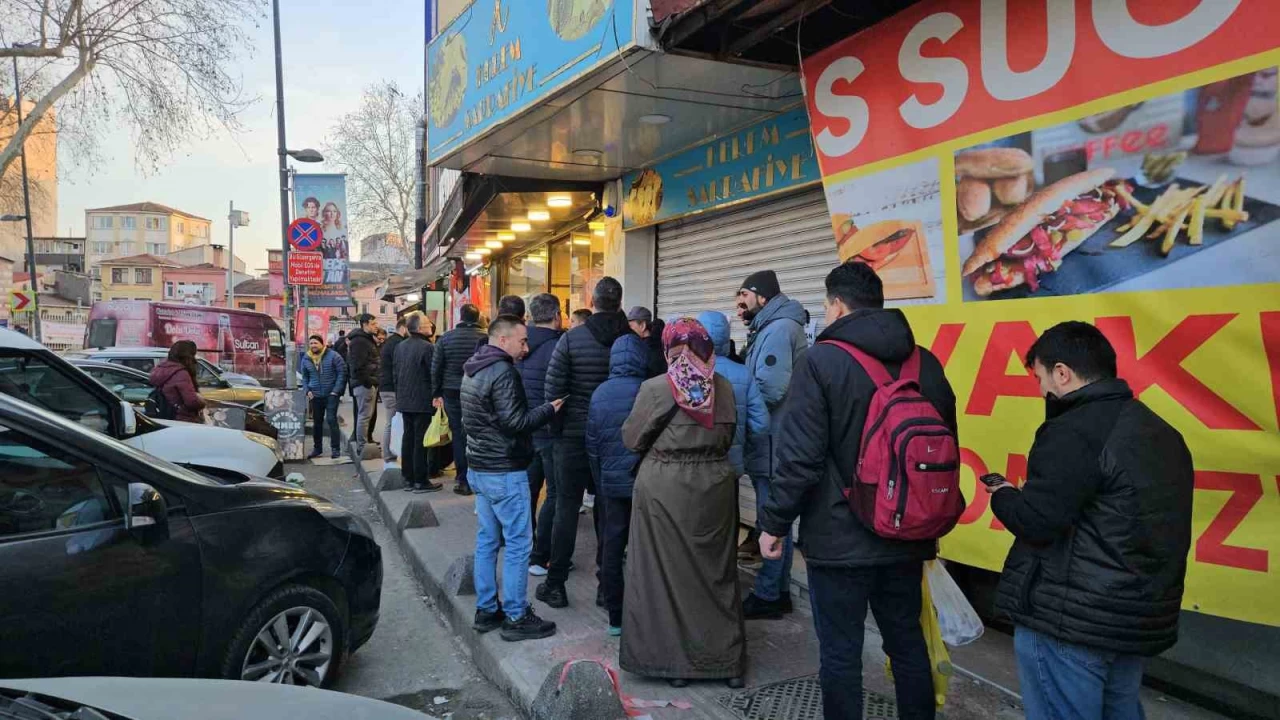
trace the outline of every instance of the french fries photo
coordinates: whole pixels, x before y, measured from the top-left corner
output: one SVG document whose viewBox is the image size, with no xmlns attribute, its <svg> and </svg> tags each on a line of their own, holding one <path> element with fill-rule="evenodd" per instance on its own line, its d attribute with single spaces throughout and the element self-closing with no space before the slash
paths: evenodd
<svg viewBox="0 0 1280 720">
<path fill-rule="evenodd" d="M 1187 244 L 1194 246 L 1203 245 L 1205 222 L 1211 220 L 1217 221 L 1223 230 L 1232 231 L 1238 223 L 1249 220 L 1249 214 L 1244 210 L 1245 180 L 1242 176 L 1231 182 L 1224 173 L 1208 186 L 1182 187 L 1175 183 L 1166 188 L 1150 205 L 1143 204 L 1122 186 L 1118 192 L 1134 210 L 1132 216 L 1116 230 L 1120 235 L 1108 245 L 1113 248 L 1126 248 L 1143 239 L 1159 240 L 1158 250 L 1165 258 L 1171 253 L 1180 235 L 1185 233 Z"/>
</svg>

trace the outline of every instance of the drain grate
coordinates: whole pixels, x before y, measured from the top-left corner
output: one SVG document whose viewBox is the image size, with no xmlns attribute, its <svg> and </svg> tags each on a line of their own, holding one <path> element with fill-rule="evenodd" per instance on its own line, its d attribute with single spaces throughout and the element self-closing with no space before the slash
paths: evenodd
<svg viewBox="0 0 1280 720">
<path fill-rule="evenodd" d="M 718 698 L 718 702 L 744 720 L 821 720 L 823 713 L 822 696 L 818 676 L 814 675 L 771 684 L 750 691 L 725 695 Z M 864 692 L 864 719 L 869 720 L 896 720 L 898 716 L 895 700 L 873 693 Z"/>
</svg>

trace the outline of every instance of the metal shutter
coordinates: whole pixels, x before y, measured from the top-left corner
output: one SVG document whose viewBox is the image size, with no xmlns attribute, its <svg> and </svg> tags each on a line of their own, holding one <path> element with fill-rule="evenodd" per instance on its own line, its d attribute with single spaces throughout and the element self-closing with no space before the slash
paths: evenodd
<svg viewBox="0 0 1280 720">
<path fill-rule="evenodd" d="M 732 337 L 741 348 L 747 330 L 736 318 L 735 295 L 744 279 L 753 272 L 764 269 L 775 270 L 782 292 L 802 303 L 821 326 L 823 314 L 824 278 L 838 262 L 830 218 L 821 186 L 794 194 L 706 216 L 697 216 L 659 226 L 657 234 L 657 315 L 664 318 L 695 314 L 707 310 L 721 311 L 731 319 Z"/>
</svg>

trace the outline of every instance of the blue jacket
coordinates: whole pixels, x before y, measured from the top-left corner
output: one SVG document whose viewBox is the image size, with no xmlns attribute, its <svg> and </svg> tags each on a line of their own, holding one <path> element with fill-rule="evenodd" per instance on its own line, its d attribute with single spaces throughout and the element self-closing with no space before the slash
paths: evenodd
<svg viewBox="0 0 1280 720">
<path fill-rule="evenodd" d="M 547 369 L 556 344 L 563 332 L 529 324 L 528 329 L 528 353 L 525 358 L 515 364 L 523 383 L 528 408 L 535 408 L 549 401 L 557 398 L 544 398 L 544 386 Z M 543 447 L 551 442 L 551 435 L 549 427 L 545 426 L 532 433 L 535 447 Z"/>
<path fill-rule="evenodd" d="M 803 305 L 781 293 L 770 300 L 751 321 L 745 357 L 745 363 L 768 408 L 770 415 L 770 430 L 767 441 L 749 446 L 746 458 L 746 472 L 754 477 L 773 477 L 773 441 L 780 427 L 781 409 L 790 385 L 792 372 L 807 348 L 805 329 L 809 316 Z"/>
<path fill-rule="evenodd" d="M 641 386 L 648 377 L 649 351 L 646 341 L 629 332 L 617 339 L 611 347 L 609 377 L 595 389 L 590 401 L 585 438 L 588 460 L 599 493 L 606 497 L 629 498 L 632 494 L 634 479 L 631 472 L 637 456 L 625 447 L 622 438 L 622 426 L 630 414 Z"/>
<path fill-rule="evenodd" d="M 326 348 L 323 353 L 318 367 L 308 354 L 304 354 L 299 361 L 303 388 L 318 397 L 326 396 L 331 394 L 342 395 L 346 387 L 347 379 L 347 369 L 346 364 L 339 353 L 330 348 Z"/>
<path fill-rule="evenodd" d="M 716 373 L 721 375 L 733 385 L 737 414 L 737 425 L 733 442 L 729 452 L 729 459 L 739 476 L 745 472 L 744 449 L 767 442 L 770 422 L 770 415 L 762 394 L 752 379 L 747 367 L 729 359 L 730 328 L 728 319 L 723 313 L 707 311 L 698 315 L 697 319 L 707 330 L 715 347 L 716 359 Z"/>
</svg>

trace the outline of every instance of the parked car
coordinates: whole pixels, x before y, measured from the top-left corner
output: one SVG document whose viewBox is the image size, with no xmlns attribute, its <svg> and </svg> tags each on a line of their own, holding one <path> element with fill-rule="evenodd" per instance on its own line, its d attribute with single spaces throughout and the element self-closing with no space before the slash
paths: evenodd
<svg viewBox="0 0 1280 720">
<path fill-rule="evenodd" d="M 268 388 L 261 386 L 251 377 L 224 372 L 215 365 L 202 357 L 197 357 L 197 389 L 203 397 L 222 402 L 230 402 L 262 409 Z M 69 360 L 82 359 L 106 362 L 135 369 L 147 374 L 168 356 L 169 348 L 131 347 L 73 350 L 62 353 Z"/>
<path fill-rule="evenodd" d="M 77 357 L 68 357 L 68 361 L 111 390 L 118 397 L 134 406 L 137 411 L 144 411 L 146 403 L 154 389 L 148 373 L 123 365 Z M 278 439 L 278 430 L 270 423 L 262 410 L 234 403 L 220 401 L 206 396 L 208 411 L 220 408 L 243 411 L 245 418 L 243 429 Z"/>
<path fill-rule="evenodd" d="M 169 463 L 55 414 L 7 396 L 0 396 L 0 589 L 0 628 L 0 678 L 102 675 L 215 677 L 318 686 L 332 685 L 348 655 L 369 640 L 378 620 L 382 579 L 381 551 L 366 519 L 290 484 L 230 473 L 204 474 Z"/>
<path fill-rule="evenodd" d="M 174 463 L 218 469 L 258 476 L 283 477 L 283 464 L 279 444 L 272 438 L 256 433 L 174 421 L 152 419 L 136 413 L 130 404 L 119 399 L 109 389 L 43 346 L 18 332 L 0 328 L 0 393 L 22 400 Z"/>
<path fill-rule="evenodd" d="M 333 691 L 217 680 L 118 678 L 48 678 L 0 682 L 0 716 L 13 717 L 99 718 L 110 712 L 110 717 L 131 720 L 260 720 L 283 718 L 306 718 L 310 720 L 426 720 L 427 716 L 413 710 L 381 701 Z M 38 703 L 45 714 L 30 714 L 32 702 Z"/>
</svg>

